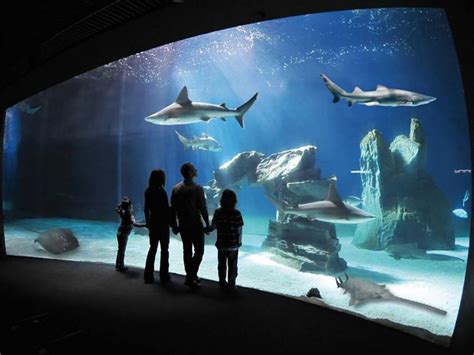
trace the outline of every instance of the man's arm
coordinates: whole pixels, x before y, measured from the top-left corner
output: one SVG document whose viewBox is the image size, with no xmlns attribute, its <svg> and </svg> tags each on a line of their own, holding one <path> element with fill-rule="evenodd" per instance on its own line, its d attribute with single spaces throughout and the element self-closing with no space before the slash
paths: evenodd
<svg viewBox="0 0 474 355">
<path fill-rule="evenodd" d="M 210 232 L 214 231 L 217 227 L 217 224 L 219 220 L 219 211 L 216 209 L 214 212 L 213 217 L 211 223 L 211 224 L 208 229 L 209 233 Z"/>
<path fill-rule="evenodd" d="M 179 233 L 179 229 L 177 224 L 176 205 L 176 198 L 175 191 L 173 188 L 171 195 L 170 201 L 169 216 L 169 222 L 171 227 L 174 234 L 178 234 Z"/>
</svg>

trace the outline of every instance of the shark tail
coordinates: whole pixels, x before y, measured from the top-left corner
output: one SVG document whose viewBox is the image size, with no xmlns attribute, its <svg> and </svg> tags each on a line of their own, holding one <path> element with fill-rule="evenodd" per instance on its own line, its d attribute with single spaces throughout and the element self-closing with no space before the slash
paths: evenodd
<svg viewBox="0 0 474 355">
<path fill-rule="evenodd" d="M 175 131 L 175 132 L 177 135 L 180 141 L 183 145 L 184 149 L 185 149 L 189 148 L 190 144 L 189 145 L 189 141 L 188 139 L 181 135 L 180 135 L 178 131 Z"/>
<path fill-rule="evenodd" d="M 341 97 L 347 94 L 346 92 L 332 81 L 325 75 L 324 74 L 320 74 L 321 77 L 326 86 L 333 96 L 333 103 L 336 103 L 340 101 Z M 351 102 L 350 101 L 349 106 L 353 103 Z"/>
<path fill-rule="evenodd" d="M 424 303 L 419 302 L 403 298 L 395 296 L 392 296 L 393 300 L 405 303 L 417 307 L 422 308 L 429 311 L 442 315 L 446 315 L 448 313 L 444 310 L 440 309 L 436 307 L 431 306 Z"/>
<path fill-rule="evenodd" d="M 242 128 L 244 128 L 244 115 L 250 108 L 253 104 L 257 98 L 258 93 L 257 93 L 245 103 L 237 108 L 236 111 L 237 111 L 237 115 L 235 117 L 237 121 Z"/>
</svg>

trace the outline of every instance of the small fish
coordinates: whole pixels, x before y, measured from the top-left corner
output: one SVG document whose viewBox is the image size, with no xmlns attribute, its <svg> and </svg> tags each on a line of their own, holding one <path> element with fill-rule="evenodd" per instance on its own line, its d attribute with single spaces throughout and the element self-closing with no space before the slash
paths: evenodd
<svg viewBox="0 0 474 355">
<path fill-rule="evenodd" d="M 351 170 L 350 173 L 353 174 L 369 174 L 370 172 L 371 171 L 363 170 Z"/>
<path fill-rule="evenodd" d="M 456 169 L 455 168 L 454 173 L 458 174 L 461 173 L 471 173 L 471 169 Z"/>
<path fill-rule="evenodd" d="M 463 198 L 462 203 L 463 207 L 465 206 L 465 202 L 467 202 L 469 200 L 470 196 L 469 190 L 466 190 L 466 191 Z"/>
<path fill-rule="evenodd" d="M 454 215 L 460 218 L 464 218 L 462 219 L 468 218 L 468 214 L 464 209 L 460 208 L 456 209 L 455 208 L 452 212 Z"/>
</svg>

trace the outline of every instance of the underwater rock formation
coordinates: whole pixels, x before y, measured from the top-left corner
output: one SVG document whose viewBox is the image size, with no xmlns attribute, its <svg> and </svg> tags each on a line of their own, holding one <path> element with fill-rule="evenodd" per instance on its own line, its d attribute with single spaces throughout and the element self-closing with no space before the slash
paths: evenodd
<svg viewBox="0 0 474 355">
<path fill-rule="evenodd" d="M 59 228 L 51 229 L 41 233 L 37 237 L 34 242 L 39 244 L 46 250 L 54 254 L 61 254 L 67 251 L 75 249 L 79 247 L 79 242 L 72 231 L 69 229 Z"/>
<path fill-rule="evenodd" d="M 309 145 L 298 148 L 275 153 L 268 156 L 254 151 L 240 153 L 213 173 L 215 178 L 210 181 L 208 186 L 204 187 L 210 212 L 218 206 L 221 192 L 226 188 L 230 188 L 236 191 L 244 184 L 248 184 L 263 187 L 265 193 L 287 202 L 292 205 L 326 199 L 330 182 L 321 179 L 321 172 L 319 168 L 315 167 L 317 147 Z M 306 218 L 289 215 L 284 217 L 277 214 L 277 221 L 269 221 L 268 236 L 262 245 L 287 264 L 303 271 L 320 272 L 336 272 L 343 271 L 347 265 L 345 261 L 338 256 L 340 246 L 333 224 L 317 221 L 311 221 Z"/>
<path fill-rule="evenodd" d="M 243 152 L 238 154 L 232 159 L 221 166 L 218 170 L 214 171 L 214 178 L 218 187 L 226 187 L 234 185 L 240 185 L 244 183 L 252 184 L 257 181 L 256 173 L 257 167 L 264 157 L 264 154 L 254 151 L 247 152 Z"/>
<path fill-rule="evenodd" d="M 291 177 L 295 180 L 308 179 L 308 171 L 314 172 L 314 166 L 316 159 L 316 155 L 317 147 L 310 145 L 294 149 L 275 153 L 265 158 L 258 164 L 256 172 L 257 182 L 261 184 L 268 184 L 279 181 L 283 179 Z M 315 172 L 315 177 L 319 178 L 319 174 Z"/>
<path fill-rule="evenodd" d="M 367 211 L 377 216 L 376 220 L 363 224 L 358 225 L 353 240 L 353 244 L 360 248 L 375 250 L 382 250 L 393 244 L 402 244 L 415 243 L 420 249 L 450 249 L 454 247 L 454 233 L 449 202 L 425 169 L 427 154 L 427 145 L 424 133 L 419 121 L 412 117 L 409 137 L 402 135 L 396 137 L 388 148 L 381 133 L 375 130 L 370 131 L 363 139 L 360 144 L 361 153 L 360 162 L 361 170 L 366 171 L 361 177 L 363 190 L 362 197 Z"/>
<path fill-rule="evenodd" d="M 337 237 L 334 224 L 327 223 L 296 216 L 288 216 L 282 221 L 270 221 L 269 224 L 268 234 L 262 246 L 277 255 L 289 261 L 287 264 L 305 272 L 329 273 L 338 272 L 345 270 L 347 266 L 346 261 L 338 256 L 341 246 Z"/>
</svg>

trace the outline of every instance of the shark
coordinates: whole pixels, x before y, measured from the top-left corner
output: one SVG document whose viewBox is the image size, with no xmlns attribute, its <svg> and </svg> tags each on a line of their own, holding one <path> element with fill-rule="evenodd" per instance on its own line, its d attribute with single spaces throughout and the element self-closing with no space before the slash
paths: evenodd
<svg viewBox="0 0 474 355">
<path fill-rule="evenodd" d="M 305 217 L 309 219 L 332 223 L 347 224 L 356 224 L 368 222 L 376 218 L 377 217 L 363 210 L 342 201 L 335 188 L 333 180 L 331 180 L 329 184 L 328 194 L 325 200 L 312 202 L 303 204 L 299 204 L 296 206 L 290 206 L 285 201 L 281 202 L 274 198 L 273 196 L 267 195 L 270 200 L 283 215 L 290 214 Z"/>
<path fill-rule="evenodd" d="M 333 96 L 333 103 L 338 103 L 342 98 L 348 102 L 348 106 L 352 106 L 353 103 L 369 106 L 387 106 L 391 107 L 404 106 L 418 106 L 430 103 L 437 99 L 434 97 L 425 95 L 414 92 L 398 89 L 388 88 L 382 85 L 377 85 L 376 90 L 372 91 L 364 91 L 356 86 L 351 93 L 347 92 L 338 86 L 325 75 L 321 73 L 321 77 L 326 86 Z"/>
<path fill-rule="evenodd" d="M 368 302 L 381 301 L 386 301 L 399 302 L 407 304 L 442 315 L 447 315 L 446 311 L 429 305 L 427 304 L 396 296 L 390 292 L 386 285 L 379 285 L 369 280 L 349 277 L 348 273 L 344 273 L 346 279 L 345 280 L 340 277 L 335 277 L 337 288 L 341 288 L 344 290 L 344 294 L 350 294 L 349 306 L 357 306 Z"/>
<path fill-rule="evenodd" d="M 183 145 L 185 149 L 190 148 L 194 151 L 195 149 L 214 152 L 218 152 L 222 150 L 222 147 L 218 141 L 212 137 L 204 133 L 203 132 L 201 137 L 194 136 L 194 139 L 189 139 L 183 136 L 177 131 L 175 131 L 180 141 Z"/>
<path fill-rule="evenodd" d="M 447 255 L 441 254 L 427 253 L 426 250 L 419 248 L 417 243 L 406 243 L 404 244 L 394 244 L 388 245 L 385 249 L 389 256 L 396 260 L 405 259 L 420 259 L 429 260 L 448 261 L 457 260 L 464 261 L 463 259 Z"/>
<path fill-rule="evenodd" d="M 190 124 L 200 122 L 208 122 L 213 119 L 218 118 L 226 122 L 226 117 L 233 116 L 242 128 L 244 128 L 244 115 L 250 108 L 256 100 L 258 93 L 256 93 L 246 102 L 234 110 L 227 108 L 226 104 L 217 105 L 209 103 L 194 102 L 189 99 L 187 87 L 185 85 L 180 92 L 176 100 L 171 104 L 157 112 L 145 117 L 145 121 L 155 124 L 164 125 L 171 125 Z"/>
</svg>

